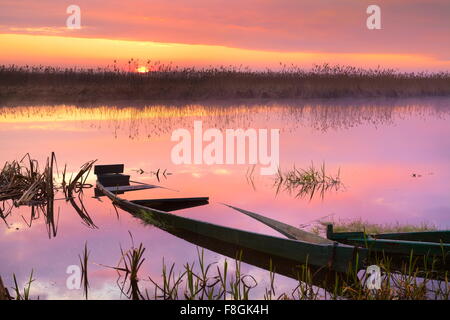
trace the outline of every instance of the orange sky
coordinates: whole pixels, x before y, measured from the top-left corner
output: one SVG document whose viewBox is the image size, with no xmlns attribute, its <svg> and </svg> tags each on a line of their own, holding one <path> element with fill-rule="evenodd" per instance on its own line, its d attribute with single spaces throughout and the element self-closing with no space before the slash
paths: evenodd
<svg viewBox="0 0 450 320">
<path fill-rule="evenodd" d="M 60 1 L 43 0 L 38 2 L 26 1 L 1 1 L 0 11 L 0 63 L 45 64 L 68 66 L 104 66 L 116 59 L 124 65 L 129 58 L 160 60 L 165 63 L 172 61 L 178 65 L 193 65 L 197 66 L 241 64 L 255 68 L 276 68 L 280 62 L 309 68 L 315 63 L 343 64 L 370 67 L 380 66 L 405 70 L 450 70 L 449 20 L 450 6 L 449 1 L 404 1 L 400 0 L 378 1 L 381 11 L 381 30 L 367 30 L 366 25 L 368 1 L 350 0 L 335 1 L 327 0 L 312 1 L 274 0 L 208 1 L 204 0 L 182 1 L 147 0 L 119 1 L 80 0 L 75 2 L 81 9 L 81 30 L 70 30 L 66 28 L 67 4 Z"/>
</svg>

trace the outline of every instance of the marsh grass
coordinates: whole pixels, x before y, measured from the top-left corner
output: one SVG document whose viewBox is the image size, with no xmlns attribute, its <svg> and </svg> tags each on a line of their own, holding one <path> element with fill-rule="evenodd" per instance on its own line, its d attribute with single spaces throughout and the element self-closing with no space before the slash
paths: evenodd
<svg viewBox="0 0 450 320">
<path fill-rule="evenodd" d="M 54 209 L 54 197 L 55 187 L 53 179 L 54 166 L 56 165 L 56 158 L 54 152 L 47 159 L 45 167 L 43 171 L 40 170 L 38 161 L 33 159 L 28 153 L 19 161 L 6 162 L 0 172 L 0 217 L 8 227 L 7 218 L 11 213 L 13 209 L 22 206 L 27 206 L 31 207 L 31 214 L 28 222 L 23 218 L 27 225 L 31 226 L 32 222 L 42 214 L 45 219 L 48 234 L 50 238 L 56 236 L 57 232 L 58 218 L 55 214 Z"/>
<path fill-rule="evenodd" d="M 85 296 L 85 299 L 88 300 L 88 293 L 90 285 L 89 284 L 88 271 L 89 255 L 90 253 L 87 248 L 87 243 L 86 241 L 82 255 L 79 255 L 79 259 L 81 272 L 81 283 L 83 287 L 83 292 Z"/>
<path fill-rule="evenodd" d="M 95 224 L 85 207 L 83 201 L 83 189 L 92 187 L 92 185 L 87 185 L 86 180 L 88 177 L 96 160 L 93 160 L 88 162 L 81 166 L 80 170 L 73 179 L 71 177 L 68 183 L 65 180 L 65 172 L 64 170 L 62 186 L 63 190 L 66 195 L 66 200 L 70 202 L 72 206 L 80 217 L 85 225 L 91 228 L 98 228 Z M 76 199 L 79 199 L 77 204 Z M 77 196 L 75 199 L 75 193 Z"/>
<path fill-rule="evenodd" d="M 39 162 L 27 154 L 20 161 L 14 160 L 10 162 L 6 162 L 0 172 L 0 217 L 9 228 L 7 220 L 15 208 L 26 206 L 31 208 L 30 217 L 28 221 L 22 215 L 22 219 L 31 228 L 33 221 L 43 216 L 44 218 L 49 238 L 55 237 L 58 231 L 59 211 L 55 215 L 55 201 L 60 199 L 55 199 L 55 194 L 61 190 L 64 195 L 63 200 L 69 201 L 74 209 L 82 219 L 85 224 L 90 227 L 96 227 L 83 204 L 82 197 L 84 188 L 93 187 L 85 183 L 95 161 L 87 162 L 74 177 L 66 181 L 66 166 L 63 172 L 62 183 L 56 183 L 54 173 L 58 175 L 57 163 L 55 153 L 52 152 L 47 159 L 43 170 L 39 170 Z M 77 195 L 78 203 L 75 200 L 75 194 Z"/>
<path fill-rule="evenodd" d="M 327 219 L 319 220 L 312 230 L 316 233 L 323 233 L 326 229 L 328 224 L 332 224 L 334 232 L 364 232 L 368 234 L 389 233 L 406 232 L 410 232 L 433 231 L 437 230 L 437 226 L 432 224 L 423 222 L 419 224 L 400 224 L 400 222 L 380 224 L 370 222 L 361 218 L 345 220 L 339 219 L 340 220 L 330 219 L 327 216 Z"/>
<path fill-rule="evenodd" d="M 326 192 L 334 190 L 337 191 L 344 188 L 340 178 L 340 168 L 337 174 L 333 176 L 326 173 L 324 162 L 318 170 L 312 162 L 309 167 L 305 169 L 297 169 L 294 164 L 294 168 L 283 173 L 279 167 L 276 177 L 274 185 L 276 188 L 276 194 L 278 194 L 282 191 L 286 191 L 298 198 L 309 198 L 310 201 L 317 194 L 323 199 Z"/>
<path fill-rule="evenodd" d="M 203 249 L 197 249 L 197 261 L 184 264 L 179 272 L 174 263 L 168 265 L 163 258 L 160 281 L 147 277 L 150 285 L 144 288 L 142 284 L 146 278 L 142 273 L 141 269 L 145 259 L 145 248 L 141 242 L 136 248 L 134 244 L 127 251 L 120 248 L 121 254 L 117 267 L 102 266 L 116 270 L 119 275 L 117 282 L 120 291 L 127 299 L 138 300 L 243 300 L 253 299 L 278 300 L 420 300 L 450 300 L 450 287 L 448 271 L 438 280 L 432 278 L 433 267 L 425 271 L 417 265 L 418 260 L 411 255 L 410 260 L 403 264 L 401 269 L 393 268 L 391 259 L 381 256 L 376 257 L 375 264 L 381 268 L 381 287 L 377 289 L 368 289 L 366 285 L 368 279 L 366 270 L 357 271 L 350 266 L 346 275 L 338 275 L 330 280 L 325 280 L 321 286 L 313 285 L 316 276 L 307 263 L 299 267 L 290 292 L 277 292 L 277 277 L 276 268 L 270 260 L 267 281 L 262 295 L 259 289 L 260 285 L 253 275 L 243 273 L 241 264 L 242 252 L 237 252 L 236 257 L 233 261 L 234 269 L 230 270 L 229 263 L 226 258 L 221 266 L 217 262 L 206 263 Z M 25 300 L 30 299 L 31 284 L 34 280 L 32 271 L 30 278 L 21 291 L 14 273 L 13 278 L 15 298 L 8 295 L 8 299 Z M 89 254 L 86 243 L 83 252 L 79 259 L 82 267 L 83 285 L 87 299 Z M 335 281 L 329 284 L 325 281 Z M 325 291 L 324 287 L 331 289 Z M 7 291 L 5 287 L 3 292 Z"/>
<path fill-rule="evenodd" d="M 232 261 L 234 268 L 230 269 L 230 263 L 226 258 L 221 266 L 217 262 L 206 263 L 203 249 L 197 248 L 197 261 L 185 263 L 179 271 L 174 263 L 168 265 L 163 258 L 160 281 L 149 277 L 150 286 L 146 288 L 141 287 L 144 281 L 139 281 L 140 277 L 145 280 L 143 276 L 138 273 L 145 259 L 143 256 L 145 249 L 141 243 L 138 248 L 134 247 L 124 252 L 121 248 L 121 264 L 114 268 L 120 273 L 120 277 L 124 277 L 124 281 L 119 284 L 121 292 L 131 299 L 178 300 L 246 300 L 255 298 L 270 300 L 318 300 L 327 299 L 376 300 L 405 300 L 450 299 L 450 289 L 447 272 L 438 280 L 432 278 L 433 268 L 424 271 L 418 264 L 411 254 L 410 260 L 403 264 L 401 269 L 393 268 L 391 260 L 383 256 L 377 256 L 375 262 L 380 268 L 382 273 L 380 289 L 376 290 L 366 288 L 367 274 L 365 270 L 356 270 L 350 266 L 348 272 L 345 276 L 336 275 L 332 280 L 325 280 L 322 286 L 313 285 L 316 276 L 307 263 L 298 269 L 295 277 L 297 283 L 290 292 L 277 292 L 276 268 L 270 260 L 267 281 L 262 295 L 259 289 L 260 285 L 253 275 L 243 273 L 241 263 L 242 251 L 236 253 L 236 258 Z M 331 284 L 325 281 L 336 281 Z M 324 287 L 332 289 L 323 290 Z"/>
<path fill-rule="evenodd" d="M 228 261 L 226 259 L 221 267 L 215 263 L 206 264 L 204 258 L 204 251 L 197 249 L 198 256 L 197 263 L 186 263 L 177 275 L 175 271 L 175 264 L 171 264 L 169 269 L 163 258 L 161 280 L 161 284 L 149 277 L 150 282 L 154 285 L 153 296 L 150 296 L 146 289 L 146 299 L 152 299 L 175 300 L 182 298 L 188 300 L 246 300 L 250 299 L 250 291 L 257 286 L 257 281 L 253 276 L 242 273 L 240 256 L 242 253 L 238 252 L 234 263 L 234 272 L 230 273 Z"/>
<path fill-rule="evenodd" d="M 450 94 L 450 76 L 449 72 L 427 73 L 404 73 L 389 69 L 365 69 L 348 66 L 332 66 L 328 64 L 317 65 L 308 71 L 293 65 L 282 65 L 276 70 L 254 70 L 240 66 L 227 66 L 200 68 L 180 67 L 169 64 L 165 65 L 158 62 L 147 62 L 148 73 L 137 73 L 132 65 L 139 62 L 130 60 L 127 68 L 121 68 L 116 65 L 100 68 L 62 68 L 46 66 L 34 66 L 0 65 L 0 102 L 15 101 L 73 102 L 118 99 L 154 99 L 158 100 L 199 99 L 254 99 L 314 98 L 363 97 L 400 97 L 423 96 L 444 96 Z"/>
<path fill-rule="evenodd" d="M 23 293 L 21 293 L 21 289 L 19 287 L 15 274 L 13 274 L 14 288 L 13 288 L 15 292 L 15 300 L 30 300 L 30 295 L 31 285 L 34 280 L 35 282 L 35 279 L 33 279 L 33 270 L 32 270 L 28 281 L 23 289 Z"/>
<path fill-rule="evenodd" d="M 139 279 L 138 274 L 141 267 L 145 260 L 143 256 L 145 249 L 142 243 L 137 247 L 134 246 L 134 241 L 132 236 L 130 232 L 132 244 L 131 248 L 124 251 L 121 246 L 120 249 L 121 255 L 118 263 L 116 267 L 109 266 L 105 266 L 105 267 L 113 269 L 117 271 L 118 276 L 117 283 L 120 289 L 121 294 L 122 294 L 129 299 L 136 300 L 141 300 L 145 298 L 139 286 Z"/>
<path fill-rule="evenodd" d="M 12 297 L 10 295 L 8 290 L 4 285 L 2 278 L 0 276 L 0 300 L 12 300 Z"/>
</svg>

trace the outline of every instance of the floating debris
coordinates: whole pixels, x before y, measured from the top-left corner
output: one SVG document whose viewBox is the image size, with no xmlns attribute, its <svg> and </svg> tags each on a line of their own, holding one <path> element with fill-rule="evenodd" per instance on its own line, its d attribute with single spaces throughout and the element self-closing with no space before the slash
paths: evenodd
<svg viewBox="0 0 450 320">
<path fill-rule="evenodd" d="M 160 181 L 160 173 L 166 180 L 168 175 L 169 176 L 173 174 L 169 172 L 168 173 L 167 169 L 164 169 L 161 174 L 161 169 L 159 168 L 155 171 L 150 171 L 148 172 L 144 170 L 141 168 L 133 170 L 132 170 L 140 175 L 147 174 L 151 175 L 156 176 L 156 177 L 159 183 Z"/>
</svg>

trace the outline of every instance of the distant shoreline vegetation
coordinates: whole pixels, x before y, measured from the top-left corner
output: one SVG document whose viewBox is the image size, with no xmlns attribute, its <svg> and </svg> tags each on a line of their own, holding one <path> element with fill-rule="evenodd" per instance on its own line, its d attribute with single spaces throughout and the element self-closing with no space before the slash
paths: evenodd
<svg viewBox="0 0 450 320">
<path fill-rule="evenodd" d="M 127 70 L 119 68 L 116 64 L 102 68 L 64 68 L 45 66 L 0 65 L 0 104 L 27 101 L 58 103 L 95 102 L 114 99 L 127 100 L 206 100 L 253 99 L 340 98 L 344 97 L 361 98 L 391 97 L 395 98 L 433 96 L 450 96 L 450 72 L 446 71 L 434 73 L 425 72 L 415 73 L 400 72 L 392 69 L 365 69 L 348 66 L 315 65 L 310 71 L 294 66 L 281 65 L 279 70 L 256 71 L 248 68 L 229 66 L 202 68 L 187 68 L 148 62 L 143 65 L 130 59 Z"/>
</svg>

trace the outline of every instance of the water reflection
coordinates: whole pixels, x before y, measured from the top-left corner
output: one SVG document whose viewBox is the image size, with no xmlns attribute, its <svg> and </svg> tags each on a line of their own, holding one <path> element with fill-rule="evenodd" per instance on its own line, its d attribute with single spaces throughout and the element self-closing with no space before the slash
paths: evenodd
<svg viewBox="0 0 450 320">
<path fill-rule="evenodd" d="M 139 181 L 166 187 L 139 191 L 129 196 L 135 199 L 210 196 L 210 206 L 193 210 L 179 210 L 177 214 L 234 228 L 278 236 L 278 233 L 242 214 L 231 213 L 217 203 L 226 203 L 251 210 L 296 227 L 332 213 L 336 219 L 363 219 L 375 223 L 420 223 L 425 221 L 442 228 L 450 227 L 450 152 L 449 99 L 417 100 L 311 101 L 307 102 L 259 103 L 235 102 L 229 105 L 218 103 L 165 106 L 152 105 L 68 106 L 24 106 L 0 108 L 0 163 L 20 158 L 29 151 L 37 159 L 44 161 L 53 150 L 61 163 L 67 163 L 67 174 L 77 174 L 80 165 L 91 159 L 98 159 L 99 164 L 124 163 L 132 176 L 139 176 Z M 129 243 L 129 230 L 136 241 L 143 242 L 149 254 L 141 272 L 156 279 L 160 276 L 162 258 L 181 266 L 196 259 L 197 251 L 194 245 L 156 228 L 150 228 L 120 209 L 117 213 L 108 201 L 93 199 L 94 188 L 84 190 L 84 205 L 99 229 L 86 228 L 72 207 L 57 200 L 55 210 L 60 209 L 57 238 L 48 240 L 44 221 L 37 219 L 29 229 L 21 217 L 29 214 L 29 208 L 19 208 L 7 219 L 11 226 L 0 225 L 0 272 L 6 280 L 13 273 L 25 280 L 33 267 L 36 272 L 35 294 L 50 298 L 82 298 L 82 292 L 68 291 L 65 286 L 67 265 L 77 264 L 86 240 L 91 251 L 91 298 L 119 297 L 120 293 L 116 286 L 116 274 L 100 268 L 95 264 L 116 265 L 120 252 L 119 244 Z M 257 169 L 246 165 L 174 165 L 170 160 L 172 129 L 192 127 L 194 120 L 203 120 L 204 127 L 231 128 L 280 128 L 280 159 L 282 168 L 306 168 L 312 163 L 326 162 L 328 172 L 335 173 L 340 168 L 340 177 L 345 184 L 346 192 L 329 192 L 323 201 L 318 196 L 311 199 L 296 199 L 286 193 L 275 194 L 273 187 L 274 177 L 259 176 Z M 244 272 L 253 274 L 262 282 L 268 277 L 266 272 L 247 264 Z M 204 257 L 209 261 L 223 261 L 225 257 L 209 250 Z M 278 284 L 289 289 L 290 281 L 281 277 Z M 85 183 L 96 183 L 92 174 Z M 155 174 L 159 169 L 159 181 Z"/>
<path fill-rule="evenodd" d="M 206 104 L 134 106 L 106 105 L 85 107 L 64 105 L 50 106 L 27 106 L 5 107 L 0 108 L 0 123 L 9 124 L 28 124 L 28 128 L 50 128 L 53 122 L 81 122 L 86 128 L 109 129 L 116 139 L 119 135 L 125 135 L 131 139 L 159 137 L 170 132 L 175 128 L 185 127 L 190 128 L 194 119 L 203 121 L 206 126 L 220 129 L 231 128 L 248 128 L 278 124 L 282 124 L 281 131 L 290 132 L 300 127 L 305 127 L 324 132 L 332 130 L 346 130 L 360 126 L 369 125 L 376 127 L 383 125 L 394 125 L 397 120 L 412 118 L 439 118 L 446 117 L 450 111 L 449 99 L 441 98 L 434 99 L 394 100 L 353 100 L 323 101 L 306 103 L 296 102 L 270 103 L 260 104 L 238 103 L 230 105 L 210 103 Z"/>
<path fill-rule="evenodd" d="M 319 196 L 323 200 L 327 192 L 334 191 L 336 192 L 345 188 L 340 178 L 340 168 L 336 175 L 329 175 L 326 171 L 324 162 L 320 168 L 316 168 L 313 163 L 307 168 L 296 168 L 295 166 L 291 169 L 284 172 L 279 168 L 274 184 L 277 196 L 282 191 L 287 192 L 297 198 L 307 198 L 311 201 L 314 196 Z"/>
</svg>

